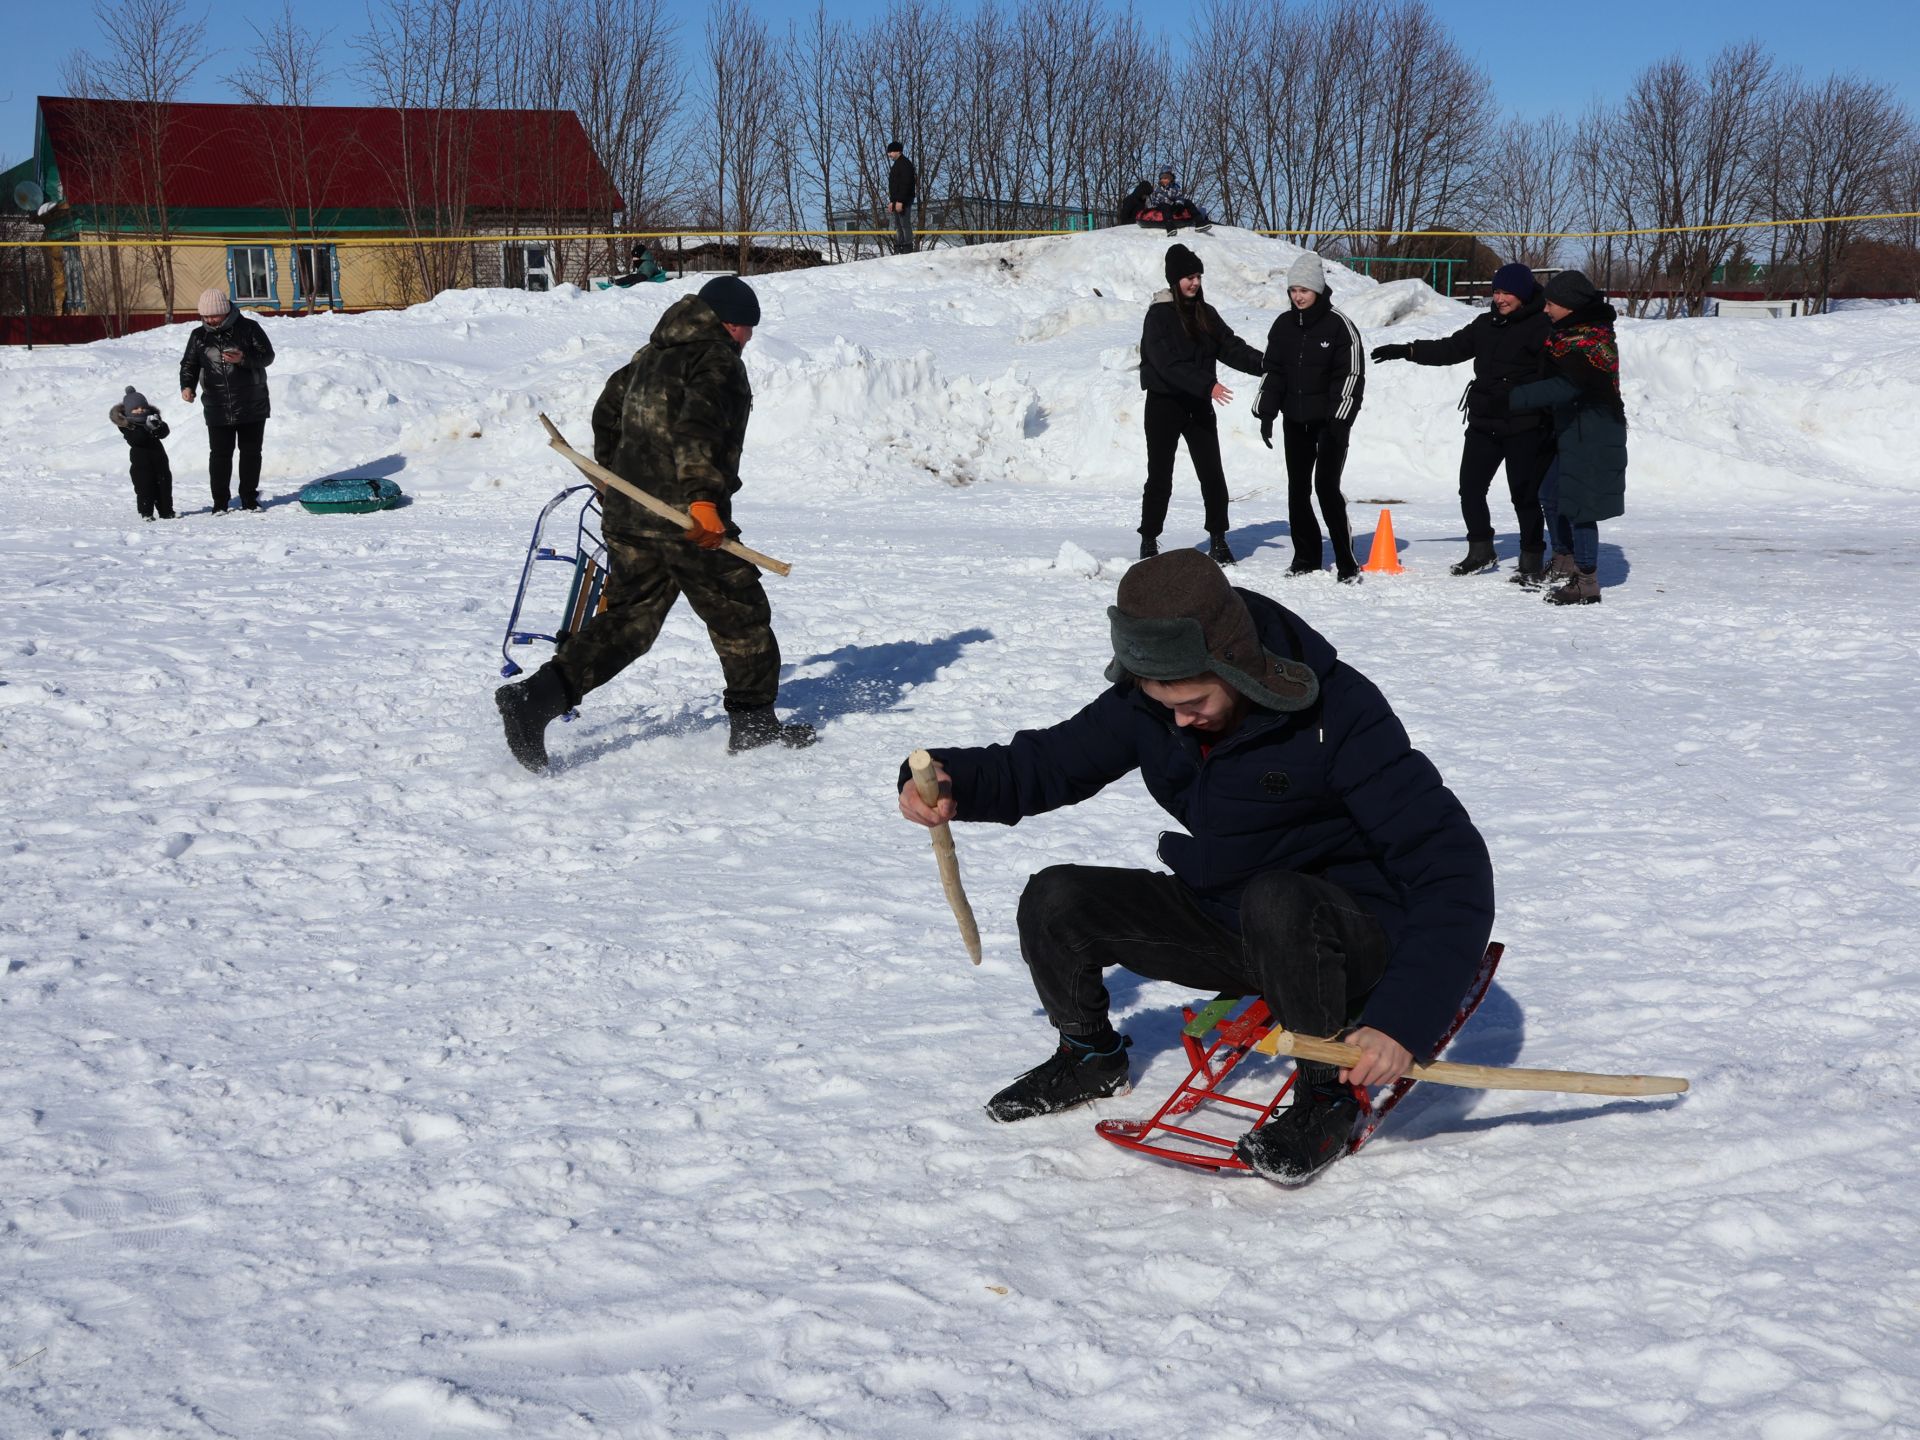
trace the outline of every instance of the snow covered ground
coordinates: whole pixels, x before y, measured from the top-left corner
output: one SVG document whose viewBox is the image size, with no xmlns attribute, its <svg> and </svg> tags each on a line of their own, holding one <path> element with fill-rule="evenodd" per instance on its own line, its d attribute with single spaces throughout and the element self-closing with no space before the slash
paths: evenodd
<svg viewBox="0 0 1920 1440">
<path fill-rule="evenodd" d="M 1628 517 L 1602 528 L 1604 605 L 1558 612 L 1496 575 L 1455 580 L 1459 370 L 1374 367 L 1346 484 L 1362 547 L 1389 501 L 1409 571 L 1355 588 L 1286 579 L 1285 482 L 1238 397 L 1223 421 L 1243 584 L 1281 595 L 1381 685 L 1487 833 L 1498 870 L 1504 969 L 1452 1059 L 1691 1076 L 1680 1101 L 1420 1090 L 1365 1152 L 1298 1193 L 1156 1165 L 1101 1142 L 1094 1119 L 1143 1113 L 1179 1078 L 1178 989 L 1115 979 L 1139 1090 L 1091 1110 L 1000 1128 L 980 1102 L 1050 1050 L 1011 928 L 1024 877 L 1055 860 L 1150 865 L 1163 818 L 1135 782 L 1015 830 L 957 829 L 988 960 L 966 964 L 922 833 L 894 814 L 895 766 L 917 744 L 981 742 L 1069 714 L 1101 685 L 1106 605 L 1134 541 L 1142 448 L 1131 350 L 1164 242 L 1114 231 L 756 281 L 768 313 L 747 355 L 759 395 L 739 512 L 749 542 L 795 564 L 769 585 L 789 670 L 782 705 L 825 728 L 813 750 L 728 759 L 712 652 L 683 608 L 658 648 L 552 735 L 558 773 L 536 781 L 508 760 L 492 704 L 500 629 L 534 514 L 570 478 L 533 420 L 544 409 L 580 444 L 593 397 L 683 285 L 590 295 L 454 294 L 404 314 L 267 322 L 278 348 L 262 517 L 207 515 L 199 419 L 171 397 L 182 328 L 78 349 L 0 352 L 0 614 L 0 1434 L 9 1437 L 1095 1437 L 1115 1436 L 1822 1437 L 1908 1433 L 1920 1398 L 1915 923 L 1920 877 L 1914 604 L 1920 593 L 1920 308 L 1781 322 L 1627 323 L 1622 344 L 1633 435 Z M 140 525 L 106 409 L 131 382 L 166 408 L 184 519 Z M 1197 239 L 1214 302 L 1256 344 L 1279 306 L 1292 247 L 1226 231 Z M 1382 286 L 1335 270 L 1336 295 L 1374 342 L 1446 333 L 1470 314 L 1411 281 Z M 300 482 L 334 472 L 392 474 L 413 503 L 373 517 L 312 517 L 290 501 Z M 1200 541 L 1199 498 L 1183 459 L 1168 542 Z"/>
</svg>

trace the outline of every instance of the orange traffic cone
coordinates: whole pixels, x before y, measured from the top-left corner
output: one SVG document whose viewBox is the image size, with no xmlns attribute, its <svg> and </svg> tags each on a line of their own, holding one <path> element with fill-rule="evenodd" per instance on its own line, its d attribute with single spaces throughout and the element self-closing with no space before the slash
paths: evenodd
<svg viewBox="0 0 1920 1440">
<path fill-rule="evenodd" d="M 1369 559 L 1362 568 L 1365 572 L 1396 574 L 1403 573 L 1404 568 L 1399 561 L 1389 509 L 1383 508 L 1374 535 Z"/>
</svg>

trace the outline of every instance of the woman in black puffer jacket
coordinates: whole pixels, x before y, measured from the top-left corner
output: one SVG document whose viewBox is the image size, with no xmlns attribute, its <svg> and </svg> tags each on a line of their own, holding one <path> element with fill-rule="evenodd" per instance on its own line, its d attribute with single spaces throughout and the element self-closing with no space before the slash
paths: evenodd
<svg viewBox="0 0 1920 1440">
<path fill-rule="evenodd" d="M 1166 253 L 1165 268 L 1169 289 L 1156 293 L 1145 318 L 1140 346 L 1140 384 L 1146 395 L 1147 476 L 1142 503 L 1140 557 L 1155 556 L 1170 500 L 1173 467 L 1179 441 L 1184 438 L 1201 486 L 1211 557 L 1224 566 L 1235 562 L 1227 543 L 1228 500 L 1213 406 L 1229 404 L 1233 394 L 1216 379 L 1218 361 L 1250 375 L 1260 373 L 1261 355 L 1232 331 L 1203 296 L 1201 259 L 1183 244 L 1173 244 Z"/>
<path fill-rule="evenodd" d="M 225 513 L 229 508 L 234 449 L 240 451 L 240 501 L 243 509 L 257 512 L 263 431 L 271 410 L 266 371 L 275 358 L 271 343 L 258 323 L 235 310 L 225 292 L 210 287 L 198 299 L 201 322 L 189 335 L 180 368 L 181 397 L 190 404 L 199 391 L 209 437 L 209 471 L 214 514 Z"/>
</svg>

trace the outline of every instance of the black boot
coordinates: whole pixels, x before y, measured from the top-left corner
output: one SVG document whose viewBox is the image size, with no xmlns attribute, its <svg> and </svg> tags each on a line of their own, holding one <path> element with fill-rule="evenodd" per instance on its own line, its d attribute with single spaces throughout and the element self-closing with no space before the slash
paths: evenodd
<svg viewBox="0 0 1920 1440">
<path fill-rule="evenodd" d="M 818 735 L 811 725 L 801 722 L 780 722 L 772 706 L 768 706 L 729 712 L 730 730 L 728 749 L 730 753 L 740 753 L 778 742 L 788 748 L 803 748 L 816 742 Z"/>
<path fill-rule="evenodd" d="M 1007 1122 L 1053 1113 L 1127 1091 L 1130 1073 L 1125 1051 L 1131 1044 L 1130 1037 L 1116 1035 L 1092 1041 L 1064 1036 L 1057 1051 L 1046 1062 L 1024 1074 L 993 1097 L 985 1107 L 992 1119 Z"/>
<path fill-rule="evenodd" d="M 1235 564 L 1236 558 L 1229 547 L 1225 533 L 1210 535 L 1209 556 L 1219 565 L 1223 567 Z"/>
<path fill-rule="evenodd" d="M 1353 1088 L 1339 1083 L 1333 1066 L 1303 1066 L 1291 1105 L 1242 1137 L 1234 1152 L 1254 1173 L 1284 1185 L 1301 1185 L 1345 1154 L 1361 1106 Z"/>
<path fill-rule="evenodd" d="M 1510 577 L 1510 582 L 1529 587 L 1536 587 L 1545 580 L 1545 557 L 1544 550 L 1527 550 L 1523 549 L 1520 554 L 1516 573 Z"/>
<path fill-rule="evenodd" d="M 1469 550 L 1464 558 L 1450 567 L 1450 573 L 1455 576 L 1464 576 L 1478 573 L 1495 565 L 1497 558 L 1492 540 L 1469 539 Z"/>
<path fill-rule="evenodd" d="M 545 772 L 549 762 L 544 743 L 544 732 L 548 724 L 571 708 L 575 702 L 563 674 L 555 662 L 548 662 L 526 679 L 501 686 L 495 692 L 496 705 L 502 717 L 507 743 L 513 756 L 523 767 L 535 773 Z"/>
<path fill-rule="evenodd" d="M 1139 548 L 1139 558 L 1143 560 L 1156 557 L 1159 553 L 1159 548 L 1157 542 L 1157 536 L 1142 535 Z"/>
</svg>

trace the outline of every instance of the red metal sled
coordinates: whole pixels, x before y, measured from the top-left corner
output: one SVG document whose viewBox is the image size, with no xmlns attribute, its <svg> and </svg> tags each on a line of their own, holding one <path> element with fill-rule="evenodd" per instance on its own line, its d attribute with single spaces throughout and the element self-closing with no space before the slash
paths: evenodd
<svg viewBox="0 0 1920 1440">
<path fill-rule="evenodd" d="M 1226 1093 L 1225 1081 L 1273 1026 L 1266 1001 L 1255 996 L 1237 1015 L 1229 1014 L 1242 997 L 1220 996 L 1197 1012 L 1185 1006 L 1182 1039 L 1190 1064 L 1189 1074 L 1149 1120 L 1103 1120 L 1096 1125 L 1097 1133 L 1117 1145 L 1180 1164 L 1217 1171 L 1245 1171 L 1248 1167 L 1234 1155 L 1234 1146 L 1246 1130 L 1265 1123 L 1294 1085 L 1293 1070 L 1270 1100 L 1258 1101 Z M 1487 993 L 1504 949 L 1495 942 L 1488 949 L 1458 1011 L 1429 1059 L 1437 1058 L 1473 1014 Z M 1347 1152 L 1358 1150 L 1417 1082 L 1410 1076 L 1396 1081 L 1376 1102 L 1364 1107 Z M 1200 1127 L 1202 1117 L 1230 1125 L 1230 1133 L 1215 1133 Z"/>
</svg>

